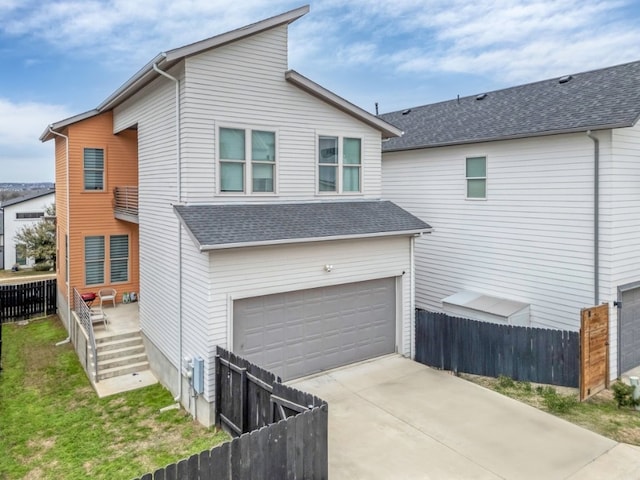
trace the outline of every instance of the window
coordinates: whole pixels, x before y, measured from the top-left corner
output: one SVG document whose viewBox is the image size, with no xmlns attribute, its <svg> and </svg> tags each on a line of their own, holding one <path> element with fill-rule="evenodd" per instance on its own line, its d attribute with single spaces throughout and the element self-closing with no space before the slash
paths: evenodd
<svg viewBox="0 0 640 480">
<path fill-rule="evenodd" d="M 332 136 L 320 136 L 318 140 L 318 192 L 353 193 L 361 191 L 361 138 L 343 138 Z"/>
<path fill-rule="evenodd" d="M 84 148 L 84 190 L 104 190 L 104 150 L 99 148 Z"/>
<path fill-rule="evenodd" d="M 252 131 L 251 141 L 252 147 L 252 192 L 274 192 L 275 147 L 275 133 L 266 131 Z"/>
<path fill-rule="evenodd" d="M 468 157 L 466 160 L 466 174 L 467 190 L 466 194 L 467 198 L 471 198 L 486 199 L 486 157 Z"/>
<path fill-rule="evenodd" d="M 105 243 L 104 236 L 87 236 L 85 239 L 85 285 L 97 285 L 104 284 Z"/>
<path fill-rule="evenodd" d="M 44 216 L 44 212 L 17 212 L 16 215 L 16 219 L 39 219 L 43 217 Z"/>
<path fill-rule="evenodd" d="M 110 237 L 110 280 L 112 283 L 119 282 L 128 282 L 128 277 L 129 244 L 129 239 L 128 235 L 115 235 Z"/>
<path fill-rule="evenodd" d="M 250 191 L 254 193 L 271 193 L 275 191 L 275 173 L 276 151 L 275 131 L 249 130 L 230 128 L 219 128 L 220 184 L 220 192 L 242 193 Z M 250 162 L 247 162 L 247 152 L 251 153 Z"/>
<path fill-rule="evenodd" d="M 22 266 L 25 266 L 27 262 L 26 263 L 25 249 L 25 245 L 21 244 L 19 244 L 15 246 L 15 256 L 16 260 L 15 263 Z"/>
<path fill-rule="evenodd" d="M 343 192 L 360 192 L 360 186 L 361 154 L 361 140 L 354 138 L 344 138 L 343 143 Z"/>
</svg>

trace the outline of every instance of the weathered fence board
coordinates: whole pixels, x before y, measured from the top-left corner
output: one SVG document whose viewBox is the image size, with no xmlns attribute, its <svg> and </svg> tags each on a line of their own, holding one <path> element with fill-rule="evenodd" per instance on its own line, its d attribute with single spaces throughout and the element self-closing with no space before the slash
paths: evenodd
<svg viewBox="0 0 640 480">
<path fill-rule="evenodd" d="M 517 380 L 574 387 L 579 387 L 580 355 L 580 338 L 578 332 L 504 325 L 453 317 L 440 313 L 416 310 L 416 361 L 441 369 L 495 377 L 504 375 Z"/>
<path fill-rule="evenodd" d="M 609 355 L 609 304 L 604 304 L 581 310 L 581 368 L 580 397 L 582 401 L 609 387 L 608 359 Z"/>
<path fill-rule="evenodd" d="M 279 377 L 219 347 L 216 358 L 216 417 L 219 424 L 226 427 L 232 435 L 239 435 L 231 441 L 156 471 L 153 480 L 204 479 L 216 480 L 301 479 L 328 479 L 328 405 L 322 399 L 280 383 Z M 151 480 L 149 473 L 140 480 Z"/>
<path fill-rule="evenodd" d="M 36 315 L 42 315 L 56 312 L 57 303 L 56 290 L 56 279 L 45 280 L 14 285 L 0 285 L 0 323 L 11 321 L 18 319 L 26 319 Z"/>
</svg>

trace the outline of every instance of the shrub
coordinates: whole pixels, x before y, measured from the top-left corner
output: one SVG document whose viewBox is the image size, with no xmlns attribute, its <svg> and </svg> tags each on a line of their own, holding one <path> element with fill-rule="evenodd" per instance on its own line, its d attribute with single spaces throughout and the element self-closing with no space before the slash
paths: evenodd
<svg viewBox="0 0 640 480">
<path fill-rule="evenodd" d="M 36 271 L 50 271 L 52 267 L 52 265 L 51 264 L 47 262 L 42 262 L 44 263 L 38 263 L 33 266 L 33 270 Z"/>
<path fill-rule="evenodd" d="M 634 407 L 640 404 L 640 399 L 634 399 L 633 396 L 634 387 L 626 384 L 620 381 L 616 381 L 611 387 L 613 391 L 613 395 L 618 407 L 618 408 L 625 407 Z"/>
<path fill-rule="evenodd" d="M 543 398 L 543 403 L 549 412 L 556 413 L 567 413 L 578 404 L 578 399 L 571 395 L 564 395 L 558 394 L 554 388 L 550 387 L 544 387 L 537 391 Z"/>
</svg>

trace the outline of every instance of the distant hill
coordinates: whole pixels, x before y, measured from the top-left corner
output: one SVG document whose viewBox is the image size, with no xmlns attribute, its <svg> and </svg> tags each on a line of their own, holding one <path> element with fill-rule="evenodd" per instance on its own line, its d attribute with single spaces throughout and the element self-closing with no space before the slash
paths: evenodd
<svg viewBox="0 0 640 480">
<path fill-rule="evenodd" d="M 31 191 L 36 190 L 54 189 L 54 183 L 50 182 L 39 182 L 37 183 L 0 183 L 0 203 L 26 194 Z"/>
</svg>

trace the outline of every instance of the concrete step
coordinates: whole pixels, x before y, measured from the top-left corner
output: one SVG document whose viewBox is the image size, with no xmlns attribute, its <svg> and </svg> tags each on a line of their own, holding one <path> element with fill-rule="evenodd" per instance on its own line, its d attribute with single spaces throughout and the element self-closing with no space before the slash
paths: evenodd
<svg viewBox="0 0 640 480">
<path fill-rule="evenodd" d="M 124 332 L 107 336 L 96 338 L 96 345 L 99 345 L 103 343 L 107 343 L 120 340 L 132 338 L 141 338 L 141 335 L 139 331 L 131 331 L 129 332 Z"/>
<path fill-rule="evenodd" d="M 107 341 L 96 345 L 98 356 L 103 352 L 113 350 L 117 350 L 130 347 L 137 347 L 143 345 L 142 337 L 138 336 L 139 337 L 131 337 L 122 339 Z"/>
<path fill-rule="evenodd" d="M 143 361 L 124 366 L 120 366 L 108 368 L 99 368 L 98 372 L 97 381 L 99 381 L 114 377 L 128 375 L 132 373 L 144 371 L 149 369 L 149 365 L 148 361 Z"/>
<path fill-rule="evenodd" d="M 141 354 L 145 354 L 145 349 L 143 343 L 137 345 L 120 348 L 116 349 L 106 350 L 98 350 L 98 361 L 100 362 L 116 358 L 124 357 L 132 355 Z"/>
<path fill-rule="evenodd" d="M 98 363 L 99 367 L 99 370 L 112 368 L 117 367 L 124 367 L 142 362 L 147 362 L 147 358 L 145 353 L 144 353 L 109 359 L 104 361 L 99 359 Z"/>
</svg>

